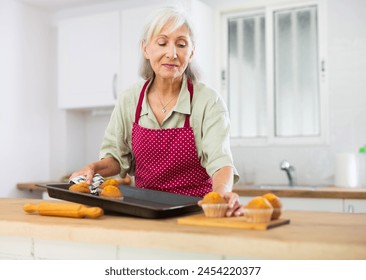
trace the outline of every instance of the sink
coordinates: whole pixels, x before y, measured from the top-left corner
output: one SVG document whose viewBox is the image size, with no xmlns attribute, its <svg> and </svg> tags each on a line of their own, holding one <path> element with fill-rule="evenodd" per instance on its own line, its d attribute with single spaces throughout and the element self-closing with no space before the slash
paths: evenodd
<svg viewBox="0 0 366 280">
<path fill-rule="evenodd" d="M 292 186 L 284 185 L 257 185 L 253 187 L 260 189 L 275 190 L 315 190 L 320 187 L 319 186 L 311 185 L 296 185 Z"/>
</svg>

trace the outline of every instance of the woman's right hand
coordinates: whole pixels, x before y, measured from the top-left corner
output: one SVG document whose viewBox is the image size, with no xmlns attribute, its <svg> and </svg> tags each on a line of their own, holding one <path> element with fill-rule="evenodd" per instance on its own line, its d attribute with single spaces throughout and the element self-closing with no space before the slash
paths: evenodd
<svg viewBox="0 0 366 280">
<path fill-rule="evenodd" d="M 89 185 L 93 182 L 93 178 L 96 173 L 100 174 L 100 175 L 105 177 L 110 176 L 114 176 L 118 174 L 121 170 L 118 161 L 116 160 L 112 157 L 107 157 L 95 162 L 89 164 L 78 171 L 74 172 L 70 177 L 70 180 L 75 177 L 77 176 L 81 176 L 81 175 L 86 177 L 86 181 Z"/>
<path fill-rule="evenodd" d="M 85 176 L 86 178 L 86 183 L 91 184 L 93 180 L 93 178 L 96 172 L 93 164 L 91 164 L 84 167 L 78 171 L 77 171 L 73 173 L 72 174 L 69 179 L 70 180 L 75 177 L 78 176 Z"/>
</svg>

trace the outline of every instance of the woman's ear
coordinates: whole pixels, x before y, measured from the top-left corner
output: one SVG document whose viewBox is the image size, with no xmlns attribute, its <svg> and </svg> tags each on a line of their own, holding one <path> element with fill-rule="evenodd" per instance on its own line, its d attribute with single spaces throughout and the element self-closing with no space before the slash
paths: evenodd
<svg viewBox="0 0 366 280">
<path fill-rule="evenodd" d="M 149 55 L 147 49 L 147 45 L 145 41 L 143 41 L 141 42 L 141 46 L 143 53 L 143 54 L 146 59 L 149 59 Z"/>
<path fill-rule="evenodd" d="M 195 49 L 193 46 L 189 59 L 189 62 L 191 62 L 194 55 Z"/>
</svg>

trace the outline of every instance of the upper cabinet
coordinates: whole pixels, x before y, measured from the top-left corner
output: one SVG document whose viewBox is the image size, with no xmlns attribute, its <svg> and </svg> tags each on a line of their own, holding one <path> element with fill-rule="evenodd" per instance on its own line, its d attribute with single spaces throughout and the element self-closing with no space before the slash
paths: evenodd
<svg viewBox="0 0 366 280">
<path fill-rule="evenodd" d="M 61 20 L 58 25 L 58 106 L 65 109 L 78 108 L 88 108 L 114 105 L 119 81 L 120 63 L 120 11 L 113 11 L 105 13 Z"/>
<path fill-rule="evenodd" d="M 121 81 L 121 88 L 124 89 L 140 79 L 139 73 L 139 69 L 142 57 L 140 49 L 140 43 L 145 23 L 152 12 L 158 8 L 158 5 L 147 5 L 134 8 L 127 9 L 121 10 Z"/>
</svg>

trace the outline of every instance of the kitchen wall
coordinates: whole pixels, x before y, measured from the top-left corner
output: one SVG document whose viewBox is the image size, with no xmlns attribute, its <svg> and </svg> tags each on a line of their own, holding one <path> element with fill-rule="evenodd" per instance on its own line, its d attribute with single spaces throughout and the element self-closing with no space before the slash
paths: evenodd
<svg viewBox="0 0 366 280">
<path fill-rule="evenodd" d="M 0 169 L 2 184 L 0 191 L 0 197 L 29 195 L 14 188 L 17 182 L 56 180 L 98 157 L 98 151 L 109 115 L 91 111 L 64 111 L 57 109 L 57 99 L 56 28 L 55 23 L 60 16 L 94 10 L 98 6 L 64 10 L 60 12 L 51 11 L 10 0 L 2 0 L 0 4 L 0 93 L 2 105 L 0 112 L 0 126 L 1 134 L 0 154 L 2 158 Z M 341 152 L 356 152 L 358 147 L 366 143 L 366 131 L 365 127 L 366 113 L 366 56 L 366 32 L 364 28 L 366 21 L 366 3 L 361 0 L 327 0 L 327 34 L 328 54 L 327 73 L 329 96 L 329 117 L 330 137 L 329 144 L 314 146 L 237 147 L 232 147 L 235 162 L 240 174 L 245 170 L 255 171 L 255 183 L 286 183 L 286 176 L 279 168 L 280 160 L 286 159 L 293 163 L 297 170 L 299 182 L 305 184 L 333 184 L 335 154 Z M 224 8 L 237 9 L 244 1 L 214 1 L 210 3 L 217 11 Z M 218 89 L 219 61 L 213 57 L 211 64 L 200 66 L 212 69 L 211 65 L 215 65 L 217 69 L 209 74 L 215 77 L 209 83 Z M 256 2 L 267 2 L 263 1 L 245 1 L 246 5 Z"/>
<path fill-rule="evenodd" d="M 52 40 L 49 22 L 51 17 L 49 13 L 19 3 L 11 0 L 1 0 L 0 5 L 0 96 L 1 100 L 0 117 L 0 154 L 1 158 L 0 165 L 0 174 L 1 180 L 0 197 L 21 195 L 15 189 L 16 182 L 25 181 L 47 180 L 49 176 L 50 146 L 50 102 L 55 92 L 51 90 L 54 82 L 50 75 L 54 70 L 53 59 L 55 52 L 52 46 Z"/>
</svg>

